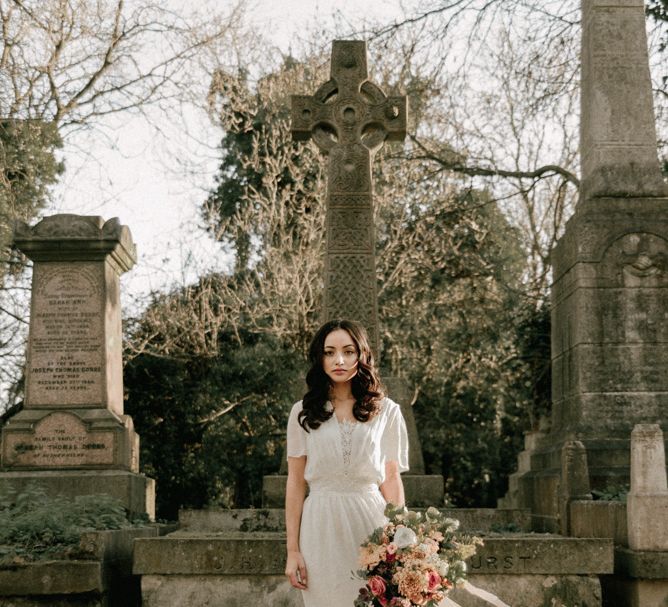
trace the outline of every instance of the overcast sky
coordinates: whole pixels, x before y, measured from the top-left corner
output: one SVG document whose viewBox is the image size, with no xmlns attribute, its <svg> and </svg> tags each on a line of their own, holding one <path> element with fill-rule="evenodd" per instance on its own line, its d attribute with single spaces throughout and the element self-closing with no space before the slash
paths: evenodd
<svg viewBox="0 0 668 607">
<path fill-rule="evenodd" d="M 55 193 L 54 202 L 45 214 L 72 213 L 101 216 L 106 219 L 117 217 L 130 228 L 138 249 L 138 265 L 122 279 L 124 292 L 132 296 L 194 280 L 197 274 L 212 268 L 223 269 L 226 261 L 218 245 L 196 228 L 199 222 L 198 209 L 213 181 L 218 163 L 217 146 L 221 132 L 213 127 L 206 116 L 193 113 L 184 116 L 190 137 L 184 136 L 182 128 L 168 134 L 169 141 L 155 135 L 146 125 L 143 119 L 123 117 L 95 130 L 70 137 L 65 148 L 66 173 Z M 331 23 L 335 15 L 345 23 L 360 27 L 365 19 L 377 18 L 388 21 L 399 14 L 400 0 L 258 0 L 253 2 L 252 18 L 265 36 L 284 50 L 289 50 L 291 40 L 306 28 Z M 192 175 L 186 177 L 177 162 L 175 149 Z"/>
</svg>

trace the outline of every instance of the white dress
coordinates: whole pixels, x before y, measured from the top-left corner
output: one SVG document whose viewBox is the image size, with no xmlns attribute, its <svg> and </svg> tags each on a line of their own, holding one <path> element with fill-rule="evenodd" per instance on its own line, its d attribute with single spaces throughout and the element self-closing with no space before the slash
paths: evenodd
<svg viewBox="0 0 668 607">
<path fill-rule="evenodd" d="M 287 457 L 306 456 L 305 479 L 309 486 L 309 494 L 304 503 L 301 521 L 299 545 L 307 568 L 308 589 L 302 592 L 305 607 L 351 607 L 364 582 L 352 575 L 358 568 L 358 550 L 360 545 L 375 528 L 385 523 L 384 510 L 386 503 L 379 489 L 385 478 L 385 462 L 397 461 L 400 472 L 408 470 L 408 441 L 405 423 L 398 404 L 386 397 L 378 414 L 368 422 L 339 422 L 335 414 L 317 429 L 307 432 L 298 424 L 298 414 L 302 408 L 301 401 L 294 405 L 289 416 L 287 435 Z"/>
</svg>

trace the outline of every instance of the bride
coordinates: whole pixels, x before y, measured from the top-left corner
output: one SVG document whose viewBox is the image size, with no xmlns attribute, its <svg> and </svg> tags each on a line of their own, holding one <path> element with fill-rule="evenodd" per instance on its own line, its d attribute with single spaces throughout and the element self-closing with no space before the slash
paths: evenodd
<svg viewBox="0 0 668 607">
<path fill-rule="evenodd" d="M 405 423 L 399 405 L 384 396 L 365 330 L 358 323 L 345 320 L 333 320 L 323 325 L 314 336 L 309 351 L 310 367 L 306 377 L 308 390 L 301 401 L 294 404 L 289 417 L 287 431 L 288 478 L 285 505 L 287 540 L 287 559 L 285 572 L 292 586 L 301 590 L 305 607 L 351 607 L 364 582 L 353 575 L 360 567 L 358 563 L 359 546 L 373 530 L 387 522 L 384 512 L 386 504 L 404 505 L 404 491 L 400 473 L 408 469 L 408 443 Z M 509 607 L 495 596 L 467 583 L 463 588 L 489 605 Z M 447 597 L 440 603 L 441 607 L 459 607 Z M 307 483 L 310 493 L 305 497 Z"/>
</svg>

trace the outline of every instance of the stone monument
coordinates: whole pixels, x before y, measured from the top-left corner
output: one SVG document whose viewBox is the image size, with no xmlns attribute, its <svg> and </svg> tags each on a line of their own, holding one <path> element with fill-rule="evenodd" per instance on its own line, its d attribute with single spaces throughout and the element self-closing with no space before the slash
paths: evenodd
<svg viewBox="0 0 668 607">
<path fill-rule="evenodd" d="M 292 131 L 294 140 L 303 141 L 312 138 L 327 158 L 327 202 L 325 272 L 322 321 L 343 318 L 359 321 L 367 330 L 372 348 L 378 360 L 380 349 L 378 323 L 371 165 L 374 155 L 386 141 L 401 141 L 406 136 L 407 100 L 402 96 L 387 96 L 379 87 L 368 80 L 366 43 L 362 41 L 333 41 L 331 62 L 331 78 L 319 88 L 313 96 L 293 95 L 292 100 Z M 410 392 L 400 378 L 384 377 L 390 395 L 401 405 L 409 436 L 410 474 L 402 474 L 408 503 L 412 505 L 441 504 L 443 497 L 443 478 L 438 475 L 426 475 L 423 458 L 410 400 Z M 281 506 L 284 500 L 286 465 L 283 461 L 280 476 L 266 476 L 264 480 L 264 505 Z"/>
<path fill-rule="evenodd" d="M 25 379 L 26 384 L 24 408 L 10 419 L 3 429 L 0 456 L 0 486 L 10 484 L 19 489 L 31 480 L 43 484 L 50 493 L 72 496 L 105 493 L 120 499 L 129 512 L 154 514 L 154 481 L 138 473 L 139 440 L 130 417 L 123 413 L 122 347 L 119 276 L 134 265 L 136 253 L 129 229 L 114 218 L 106 222 L 100 216 L 56 215 L 44 219 L 34 227 L 20 224 L 15 231 L 15 246 L 33 261 L 31 312 Z"/>
<path fill-rule="evenodd" d="M 582 4 L 581 199 L 552 255 L 554 274 L 552 293 L 552 418 L 550 430 L 538 438 L 524 459 L 531 464 L 510 479 L 512 498 L 503 505 L 532 508 L 534 528 L 551 531 L 569 528 L 560 520 L 560 504 L 568 499 L 560 463 L 563 447 L 578 440 L 584 450 L 592 490 L 629 481 L 629 437 L 635 425 L 668 421 L 668 194 L 658 163 L 647 49 L 643 0 L 584 0 Z M 586 483 L 580 482 L 580 492 L 586 491 Z"/>
</svg>

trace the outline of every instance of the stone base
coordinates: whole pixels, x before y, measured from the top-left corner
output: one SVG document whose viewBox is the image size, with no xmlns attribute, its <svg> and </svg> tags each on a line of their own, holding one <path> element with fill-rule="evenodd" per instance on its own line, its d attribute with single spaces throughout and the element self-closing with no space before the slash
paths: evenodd
<svg viewBox="0 0 668 607">
<path fill-rule="evenodd" d="M 659 551 L 668 549 L 668 494 L 652 495 L 635 495 L 631 493 L 627 497 L 628 519 L 628 544 L 631 549 L 636 550 Z"/>
<path fill-rule="evenodd" d="M 138 472 L 139 460 L 139 437 L 135 431 L 131 417 L 126 415 L 117 415 L 109 410 L 96 408 L 84 409 L 67 408 L 51 409 L 24 408 L 10 419 L 2 430 L 2 448 L 0 452 L 0 465 L 3 470 L 18 470 L 117 469 Z"/>
<path fill-rule="evenodd" d="M 668 603 L 668 580 L 646 580 L 626 579 L 609 576 L 604 576 L 601 581 L 603 592 L 603 607 L 666 607 Z"/>
<path fill-rule="evenodd" d="M 136 538 L 156 537 L 159 532 L 158 525 L 126 529 L 84 533 L 79 544 L 89 560 L 41 561 L 0 569 L 0 607 L 139 607 L 141 600 L 138 578 L 132 575 L 132 563 L 133 543 Z"/>
<path fill-rule="evenodd" d="M 42 471 L 0 472 L 0 491 L 11 488 L 16 491 L 21 491 L 30 483 L 35 483 L 44 487 L 49 495 L 62 495 L 68 497 L 88 495 L 106 494 L 120 500 L 131 516 L 147 514 L 150 520 L 155 520 L 155 481 L 142 474 L 138 474 L 125 471 L 95 470 L 97 471 Z"/>
<path fill-rule="evenodd" d="M 142 607 L 175 607 L 183 605 L 208 605 L 212 607 L 244 607 L 249 604 L 288 607 L 302 607 L 301 594 L 292 588 L 283 574 L 285 565 L 285 534 L 277 532 L 233 532 L 215 533 L 179 531 L 161 538 L 138 539 L 135 543 L 134 573 L 142 576 Z M 476 555 L 469 560 L 470 582 L 476 586 L 494 593 L 514 607 L 543 607 L 547 605 L 582 605 L 598 607 L 602 604 L 598 575 L 611 573 L 613 568 L 613 549 L 610 540 L 590 539 L 586 540 L 554 536 L 518 535 L 489 537 Z M 465 592 L 458 591 L 453 597 L 462 607 L 480 607 L 487 604 Z"/>
<path fill-rule="evenodd" d="M 444 481 L 442 475 L 423 475 L 401 474 L 405 492 L 406 503 L 409 508 L 418 507 L 439 506 L 443 504 L 444 498 Z M 263 493 L 262 504 L 264 508 L 279 508 L 284 507 L 287 475 L 265 475 L 263 479 Z"/>
</svg>

